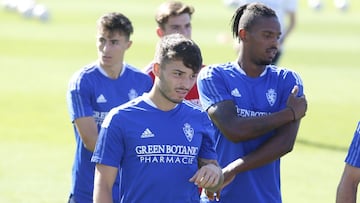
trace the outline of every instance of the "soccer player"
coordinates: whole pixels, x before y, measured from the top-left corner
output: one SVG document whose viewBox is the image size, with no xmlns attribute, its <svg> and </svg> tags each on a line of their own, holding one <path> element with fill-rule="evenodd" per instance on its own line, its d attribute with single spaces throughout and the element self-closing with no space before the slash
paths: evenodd
<svg viewBox="0 0 360 203">
<path fill-rule="evenodd" d="M 129 19 L 121 13 L 108 13 L 99 18 L 97 24 L 97 39 L 96 43 L 98 52 L 98 59 L 75 73 L 69 82 L 69 86 L 67 94 L 67 100 L 70 116 L 74 129 L 76 144 L 76 149 L 72 172 L 72 185 L 70 193 L 69 203 L 92 203 L 95 164 L 91 162 L 92 155 L 98 135 L 101 124 L 110 109 L 128 101 L 150 90 L 152 85 L 151 78 L 136 68 L 124 62 L 124 54 L 131 45 L 130 35 L 133 33 L 133 26 Z M 119 201 L 119 180 L 117 179 L 113 189 L 114 200 Z"/>
<path fill-rule="evenodd" d="M 278 64 L 281 55 L 282 55 L 284 48 L 284 43 L 285 41 L 293 30 L 295 26 L 296 22 L 297 2 L 297 0 L 224 0 L 225 4 L 229 6 L 235 7 L 237 8 L 245 4 L 256 2 L 262 3 L 273 9 L 278 17 L 281 27 L 281 31 L 282 33 L 280 37 L 279 44 L 279 48 L 276 55 L 272 61 L 272 64 Z"/>
<path fill-rule="evenodd" d="M 183 99 L 195 82 L 202 63 L 201 51 L 195 43 L 179 34 L 172 34 L 163 37 L 158 45 L 155 58 L 154 70 L 155 78 L 154 84 L 150 92 L 112 110 L 105 119 L 102 126 L 92 160 L 97 163 L 95 171 L 94 198 L 94 203 L 112 203 L 111 190 L 120 165 L 122 172 L 122 203 L 130 202 L 145 203 L 153 202 L 162 203 L 199 203 L 198 186 L 214 191 L 221 186 L 223 178 L 221 169 L 216 161 L 217 157 L 214 146 L 213 134 L 214 130 L 208 115 L 197 106 Z"/>
<path fill-rule="evenodd" d="M 360 121 L 359 121 L 356 129 L 350 146 L 345 161 L 345 167 L 340 181 L 337 190 L 336 203 L 356 203 L 357 195 L 357 191 L 358 185 L 360 181 L 360 146 L 359 148 L 360 140 Z"/>
<path fill-rule="evenodd" d="M 257 3 L 241 6 L 235 13 L 232 19 L 232 29 L 234 37 L 238 38 L 242 51 L 240 52 L 236 61 L 204 67 L 200 72 L 198 78 L 198 88 L 202 107 L 206 110 L 217 129 L 215 137 L 219 164 L 223 168 L 224 182 L 222 191 L 215 193 L 222 203 L 246 202 L 256 203 L 269 202 L 281 203 L 280 180 L 280 158 L 292 150 L 300 123 L 301 118 L 305 115 L 307 104 L 303 91 L 302 80 L 296 72 L 287 69 L 269 65 L 276 54 L 281 32 L 279 21 L 274 11 L 265 5 Z M 215 194 L 206 192 L 211 199 Z"/>
<path fill-rule="evenodd" d="M 179 33 L 188 38 L 191 39 L 192 31 L 191 17 L 195 10 L 192 6 L 185 4 L 179 1 L 168 1 L 161 4 L 158 8 L 155 16 L 155 20 L 157 24 L 156 33 L 159 38 L 160 38 L 166 35 L 175 33 Z M 186 96 L 185 99 L 190 101 L 195 104 L 200 106 L 199 96 L 196 83 L 194 85 Z M 145 72 L 150 75 L 154 81 L 155 76 L 152 71 L 153 69 L 154 62 L 152 62 L 144 68 Z"/>
</svg>

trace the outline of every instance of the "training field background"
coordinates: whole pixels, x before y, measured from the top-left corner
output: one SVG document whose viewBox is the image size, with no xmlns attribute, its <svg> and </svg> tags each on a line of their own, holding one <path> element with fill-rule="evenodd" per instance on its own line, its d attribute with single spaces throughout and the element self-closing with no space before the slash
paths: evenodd
<svg viewBox="0 0 360 203">
<path fill-rule="evenodd" d="M 82 0 L 37 0 L 49 8 L 51 15 L 50 21 L 45 23 L 32 19 L 24 19 L 19 14 L 0 9 L 0 201 L 4 203 L 57 203 L 66 202 L 71 182 L 71 168 L 74 155 L 75 142 L 67 111 L 65 96 L 68 81 L 73 72 L 97 58 L 95 43 L 95 20 L 105 12 L 116 11 L 124 12 L 132 21 L 135 29 L 132 48 L 126 53 L 126 61 L 141 68 L 147 65 L 152 59 L 156 42 L 154 15 L 155 9 L 162 1 L 158 0 L 94 0 L 90 1 Z M 351 0 L 348 12 L 336 11 L 332 0 L 326 0 L 322 11 L 314 11 L 307 6 L 307 1 L 300 0 L 296 29 L 286 43 L 286 48 L 280 64 L 297 71 L 302 77 L 308 102 L 308 112 L 302 122 L 294 150 L 282 159 L 282 188 L 284 203 L 327 203 L 335 201 L 336 188 L 344 166 L 344 159 L 357 123 L 360 119 L 360 1 Z M 201 47 L 205 64 L 226 62 L 236 58 L 230 32 L 230 19 L 234 10 L 224 6 L 222 0 L 185 0 L 184 2 L 194 5 L 196 10 L 193 16 L 193 38 Z"/>
</svg>

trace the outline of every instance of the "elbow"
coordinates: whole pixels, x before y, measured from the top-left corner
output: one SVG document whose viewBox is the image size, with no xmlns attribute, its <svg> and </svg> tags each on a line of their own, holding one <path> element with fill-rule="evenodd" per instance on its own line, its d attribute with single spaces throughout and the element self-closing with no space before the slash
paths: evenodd
<svg viewBox="0 0 360 203">
<path fill-rule="evenodd" d="M 294 142 L 286 142 L 285 144 L 284 142 L 281 148 L 282 155 L 284 155 L 293 151 L 294 146 Z"/>
<path fill-rule="evenodd" d="M 89 146 L 91 147 L 85 146 L 86 149 L 91 152 L 94 152 L 95 148 L 96 147 L 93 147 Z"/>
<path fill-rule="evenodd" d="M 278 147 L 282 155 L 284 155 L 293 151 L 295 143 L 296 137 L 296 132 L 295 134 L 291 133 L 281 133 L 277 135 L 275 135 L 275 138 L 274 138 L 278 144 L 277 145 L 277 149 Z"/>
<path fill-rule="evenodd" d="M 291 146 L 287 146 L 284 150 L 284 154 L 285 154 L 289 153 L 293 151 L 294 145 L 289 145 Z"/>
<path fill-rule="evenodd" d="M 91 152 L 94 152 L 95 148 L 95 145 L 91 143 L 86 143 L 88 142 L 83 141 L 83 144 L 86 149 Z"/>
</svg>

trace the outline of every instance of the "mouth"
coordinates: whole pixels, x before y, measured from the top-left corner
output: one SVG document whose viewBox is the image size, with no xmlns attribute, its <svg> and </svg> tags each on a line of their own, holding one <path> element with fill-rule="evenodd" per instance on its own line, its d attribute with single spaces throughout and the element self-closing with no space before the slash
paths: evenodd
<svg viewBox="0 0 360 203">
<path fill-rule="evenodd" d="M 278 51 L 277 48 L 270 48 L 266 50 L 266 53 L 270 55 L 271 58 L 274 58 Z"/>
<path fill-rule="evenodd" d="M 109 56 L 104 56 L 103 54 L 102 59 L 105 60 L 110 60 L 112 58 Z"/>
<path fill-rule="evenodd" d="M 184 98 L 185 98 L 185 97 L 188 93 L 189 91 L 186 89 L 180 88 L 182 89 L 176 89 L 176 93 L 180 96 L 178 97 Z"/>
</svg>

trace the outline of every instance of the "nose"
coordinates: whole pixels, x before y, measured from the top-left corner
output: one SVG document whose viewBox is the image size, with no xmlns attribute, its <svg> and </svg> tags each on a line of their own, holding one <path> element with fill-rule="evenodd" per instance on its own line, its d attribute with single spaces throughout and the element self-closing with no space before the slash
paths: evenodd
<svg viewBox="0 0 360 203">
<path fill-rule="evenodd" d="M 271 41 L 271 45 L 275 47 L 279 48 L 280 44 L 280 39 L 276 37 L 274 37 Z"/>
<path fill-rule="evenodd" d="M 103 52 L 105 52 L 110 49 L 111 45 L 109 42 L 105 42 L 107 43 L 103 43 L 100 48 Z"/>
<path fill-rule="evenodd" d="M 181 34 L 185 36 L 186 38 L 191 39 L 191 33 L 189 29 L 185 28 L 181 28 L 180 30 L 179 28 L 179 34 Z"/>
<path fill-rule="evenodd" d="M 187 89 L 190 90 L 194 85 L 196 81 L 196 78 L 194 78 L 190 76 L 191 77 L 185 77 L 183 81 L 182 82 L 183 86 Z"/>
</svg>

